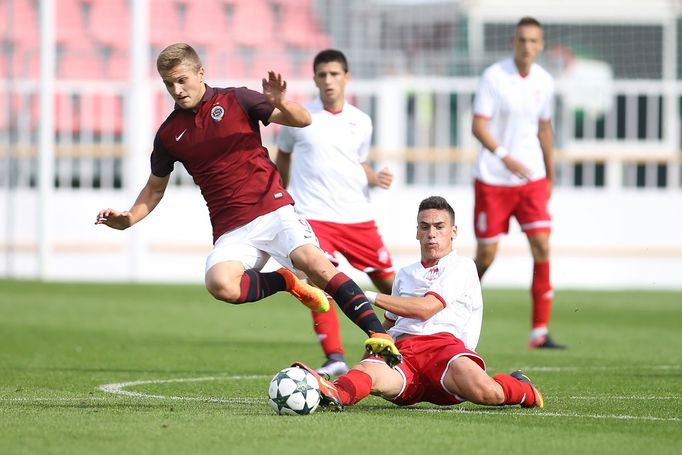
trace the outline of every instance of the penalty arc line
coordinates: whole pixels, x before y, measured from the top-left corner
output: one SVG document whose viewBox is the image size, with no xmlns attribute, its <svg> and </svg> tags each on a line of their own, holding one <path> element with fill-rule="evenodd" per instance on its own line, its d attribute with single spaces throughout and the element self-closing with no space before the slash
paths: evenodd
<svg viewBox="0 0 682 455">
<path fill-rule="evenodd" d="M 254 404 L 264 400 L 249 398 L 232 398 L 228 399 L 205 397 L 172 396 L 152 394 L 125 390 L 128 387 L 153 384 L 177 383 L 200 382 L 223 380 L 259 379 L 270 377 L 266 375 L 249 375 L 247 376 L 235 376 L 184 378 L 157 380 L 145 380 L 106 384 L 101 385 L 97 388 L 103 392 L 132 397 L 137 398 L 151 398 L 164 400 L 185 401 L 196 401 L 216 403 L 237 404 Z"/>
<path fill-rule="evenodd" d="M 269 377 L 265 375 L 250 375 L 246 376 L 219 376 L 157 380 L 151 380 L 133 381 L 100 385 L 98 389 L 103 392 L 138 398 L 152 398 L 165 400 L 188 401 L 194 401 L 235 404 L 253 404 L 262 402 L 263 400 L 251 398 L 240 398 L 226 399 L 203 397 L 170 396 L 145 393 L 125 390 L 128 387 L 153 384 L 203 382 L 208 381 L 223 380 L 258 379 Z M 620 420 L 638 420 L 679 422 L 680 418 L 674 417 L 669 418 L 649 416 L 582 414 L 570 413 L 548 412 L 541 411 L 530 413 L 515 413 L 514 416 L 540 417 L 561 417 Z M 411 408 L 411 410 L 419 412 L 446 412 L 466 414 L 491 415 L 500 415 L 499 412 L 492 411 L 455 408 L 445 409 L 429 409 Z M 584 397 L 584 399 L 602 399 L 599 397 Z M 570 397 L 574 399 L 580 397 Z"/>
</svg>

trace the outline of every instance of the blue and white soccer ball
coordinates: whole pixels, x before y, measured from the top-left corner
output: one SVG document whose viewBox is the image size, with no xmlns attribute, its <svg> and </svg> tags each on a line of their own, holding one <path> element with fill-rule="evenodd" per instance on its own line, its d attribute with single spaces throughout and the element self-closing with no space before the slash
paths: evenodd
<svg viewBox="0 0 682 455">
<path fill-rule="evenodd" d="M 319 405 L 320 399 L 319 383 L 315 377 L 307 371 L 301 368 L 295 367 L 288 367 L 277 373 L 271 380 L 268 392 L 270 405 L 279 415 L 305 415 L 313 413 Z"/>
</svg>

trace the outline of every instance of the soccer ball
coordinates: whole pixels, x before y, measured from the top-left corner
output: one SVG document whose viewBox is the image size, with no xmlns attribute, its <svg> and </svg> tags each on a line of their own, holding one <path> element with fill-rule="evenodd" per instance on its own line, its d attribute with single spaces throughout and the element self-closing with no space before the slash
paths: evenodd
<svg viewBox="0 0 682 455">
<path fill-rule="evenodd" d="M 281 415 L 305 415 L 313 413 L 317 408 L 320 402 L 320 397 L 319 384 L 316 378 L 303 368 L 293 367 L 288 367 L 277 373 L 272 379 L 270 383 L 268 392 L 269 396 L 269 403 L 275 412 Z"/>
</svg>

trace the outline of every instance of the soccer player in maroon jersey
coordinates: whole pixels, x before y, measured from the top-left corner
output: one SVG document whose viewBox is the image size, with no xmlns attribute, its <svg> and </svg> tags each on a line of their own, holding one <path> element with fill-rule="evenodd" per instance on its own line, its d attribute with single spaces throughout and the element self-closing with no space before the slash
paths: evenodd
<svg viewBox="0 0 682 455">
<path fill-rule="evenodd" d="M 122 211 L 106 208 L 98 213 L 96 223 L 120 230 L 127 229 L 147 216 L 162 199 L 176 161 L 181 162 L 199 187 L 208 207 L 213 230 L 213 248 L 206 261 L 205 285 L 216 299 L 235 304 L 257 301 L 280 291 L 288 291 L 313 311 L 328 311 L 329 303 L 322 289 L 333 298 L 345 314 L 370 337 L 365 344 L 367 351 L 381 355 L 390 364 L 400 363 L 401 357 L 393 340 L 386 332 L 361 289 L 348 277 L 337 270 L 320 250 L 315 235 L 307 222 L 295 213 L 292 199 L 283 186 L 281 178 L 260 138 L 259 122 L 301 127 L 311 124 L 311 114 L 300 105 L 286 99 L 286 83 L 279 74 L 269 70 L 267 79 L 262 80 L 263 94 L 244 88 L 212 88 L 204 82 L 205 71 L 195 50 L 187 44 L 177 43 L 165 48 L 157 58 L 157 70 L 176 107 L 157 131 L 151 156 L 151 174 L 130 210 Z M 271 256 L 285 267 L 267 274 L 260 271 Z M 300 280 L 290 270 L 301 270 L 320 290 Z"/>
</svg>

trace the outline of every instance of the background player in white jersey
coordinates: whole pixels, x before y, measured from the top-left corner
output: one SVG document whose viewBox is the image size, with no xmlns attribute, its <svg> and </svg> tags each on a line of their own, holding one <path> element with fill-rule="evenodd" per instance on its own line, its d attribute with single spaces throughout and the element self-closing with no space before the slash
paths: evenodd
<svg viewBox="0 0 682 455">
<path fill-rule="evenodd" d="M 513 57 L 497 62 L 483 72 L 475 99 L 472 133 L 482 143 L 474 171 L 475 181 L 475 198 L 474 221 L 477 240 L 476 265 L 481 279 L 496 257 L 500 237 L 508 232 L 510 218 L 514 216 L 527 236 L 534 261 L 531 290 L 532 302 L 532 327 L 529 343 L 530 348 L 565 348 L 550 339 L 548 330 L 553 294 L 550 278 L 550 254 L 549 239 L 551 220 L 547 207 L 554 180 L 551 114 L 554 86 L 552 77 L 534 61 L 543 48 L 543 31 L 539 21 L 530 17 L 524 17 L 518 22 L 513 40 Z"/>
<path fill-rule="evenodd" d="M 394 338 L 403 356 L 403 362 L 392 368 L 374 355 L 366 358 L 332 383 L 319 376 L 324 405 L 340 408 L 353 404 L 373 393 L 398 405 L 409 405 L 419 402 L 429 402 L 440 405 L 459 404 L 465 400 L 484 405 L 520 405 L 524 407 L 543 407 L 543 397 L 522 372 L 516 371 L 511 374 L 497 374 L 491 378 L 486 372 L 483 359 L 474 351 L 480 336 L 483 306 L 480 284 L 474 263 L 470 258 L 458 256 L 453 249 L 453 240 L 457 235 L 454 210 L 443 197 L 433 196 L 422 201 L 418 209 L 416 237 L 420 244 L 421 256 L 419 261 L 400 270 L 394 283 L 392 295 L 369 293 L 368 298 L 377 306 L 387 311 L 384 326 Z M 293 364 L 311 371 L 303 363 L 297 362 Z"/>
<path fill-rule="evenodd" d="M 285 184 L 294 198 L 297 213 L 306 218 L 317 235 L 320 245 L 334 265 L 338 265 L 337 254 L 343 255 L 353 267 L 366 273 L 380 292 L 390 293 L 395 275 L 390 255 L 384 245 L 373 217 L 369 191 L 371 187 L 389 188 L 394 176 L 386 167 L 376 173 L 367 162 L 373 127 L 369 116 L 345 100 L 345 88 L 350 78 L 347 60 L 343 52 L 333 49 L 318 52 L 313 62 L 314 80 L 320 96 L 305 106 L 312 115 L 312 124 L 304 128 L 282 128 L 277 140 L 278 152 L 276 163 Z M 312 312 L 314 328 L 327 359 L 318 372 L 334 376 L 347 371 L 338 317 L 332 304 L 328 313 Z"/>
</svg>

